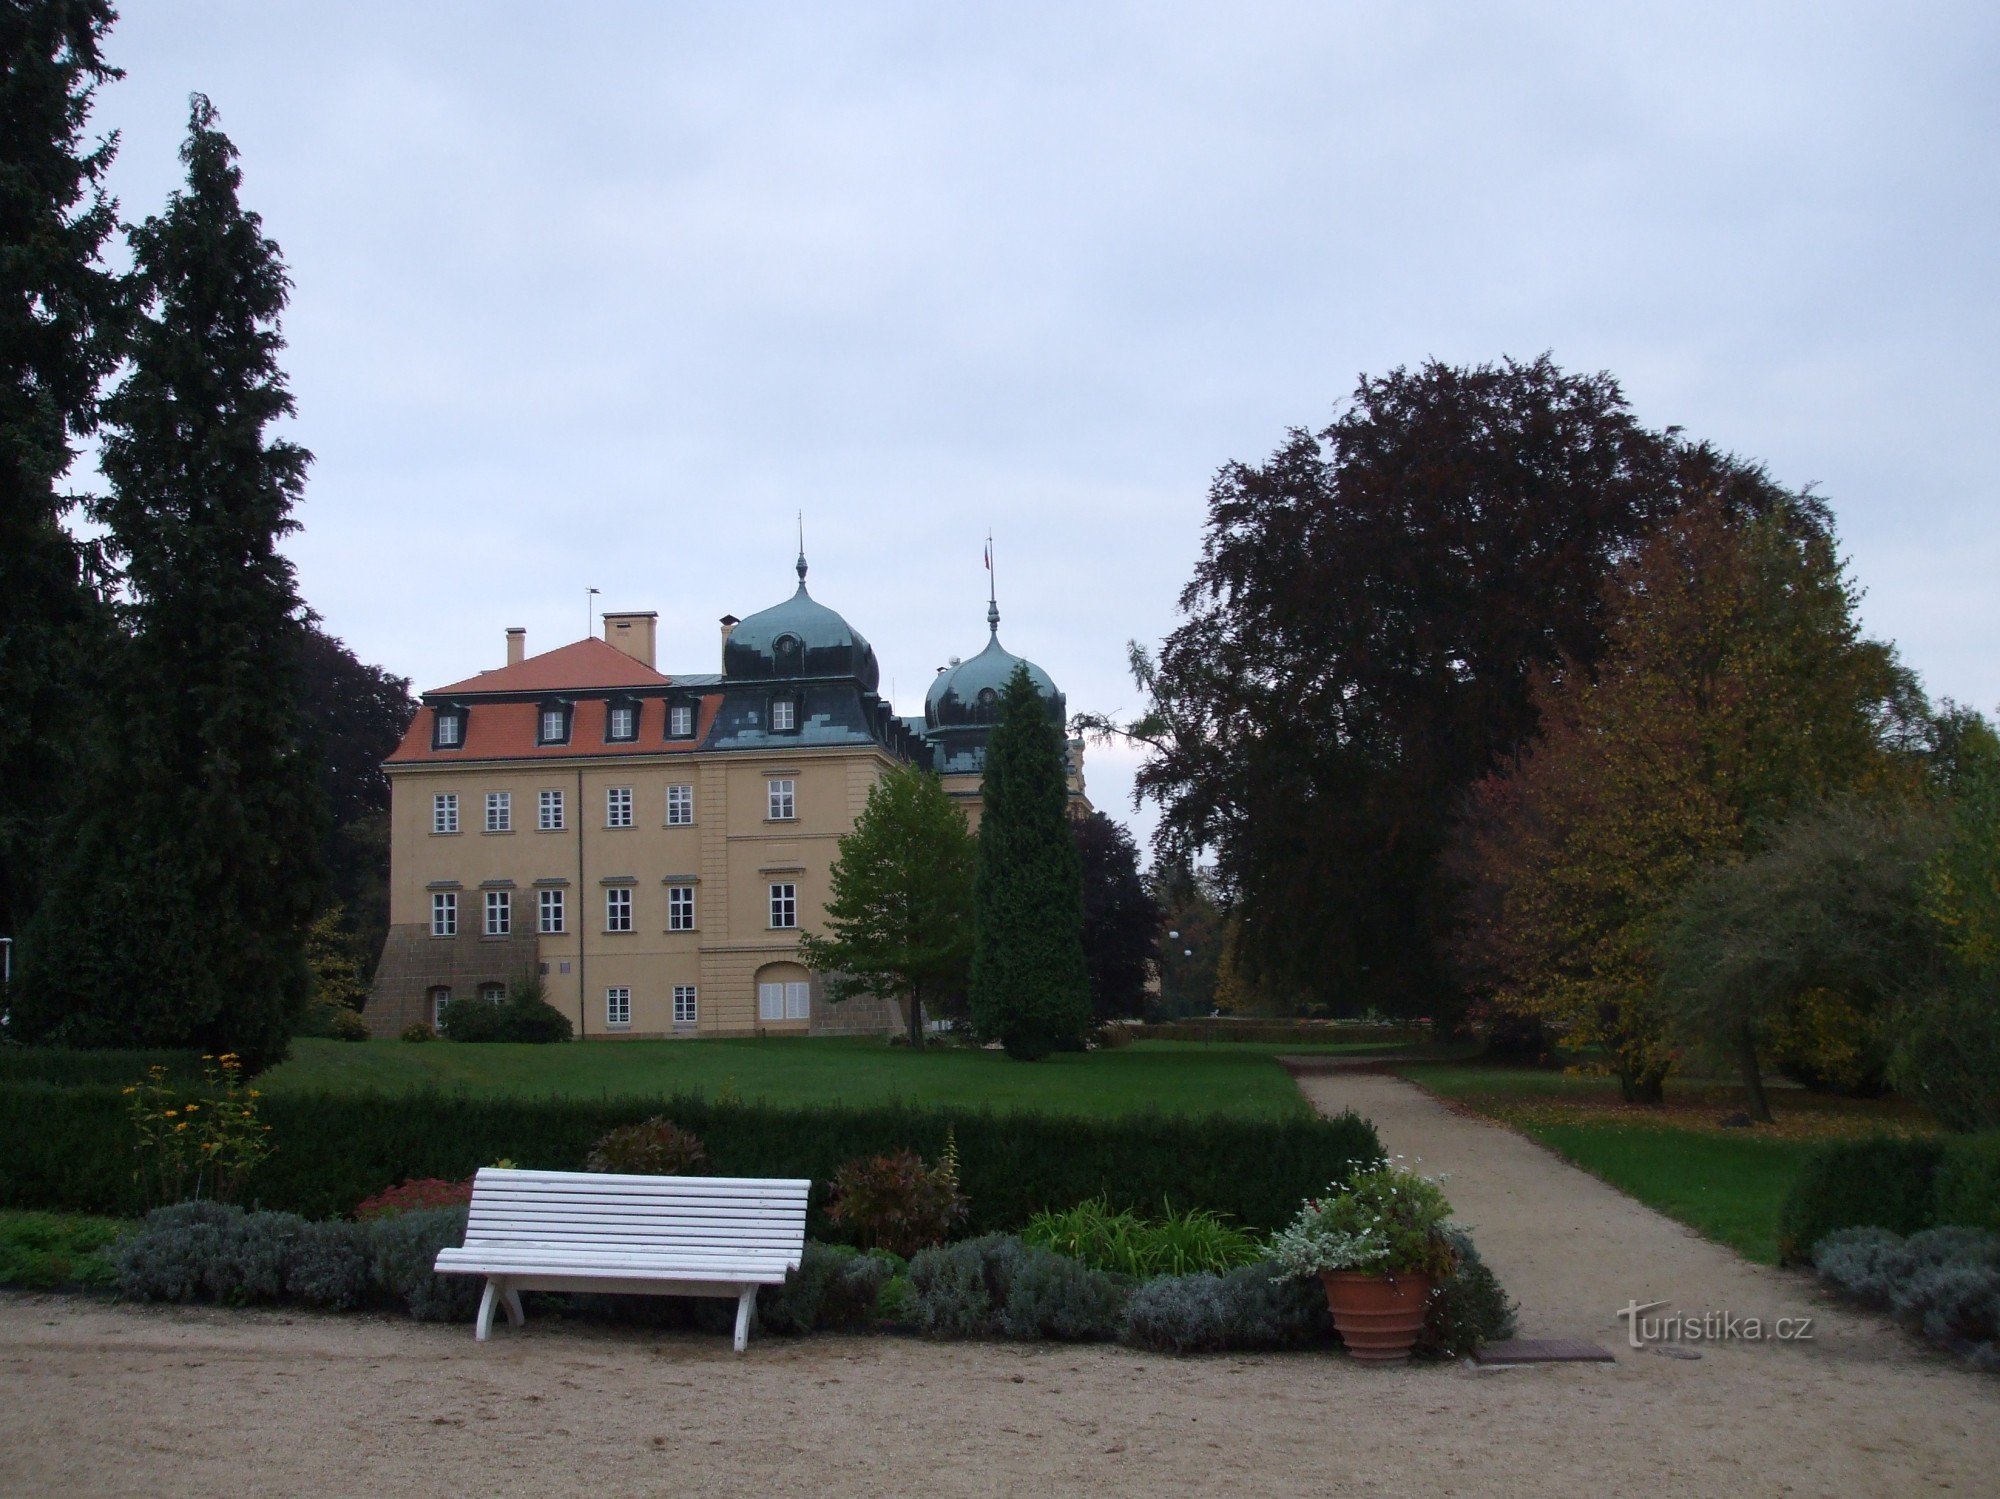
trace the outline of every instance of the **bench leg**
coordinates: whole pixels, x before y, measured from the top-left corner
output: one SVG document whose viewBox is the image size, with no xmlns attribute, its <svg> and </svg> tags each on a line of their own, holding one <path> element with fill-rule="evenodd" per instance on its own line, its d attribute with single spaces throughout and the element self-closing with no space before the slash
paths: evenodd
<svg viewBox="0 0 2000 1499">
<path fill-rule="evenodd" d="M 525 1317 L 519 1292 L 510 1286 L 504 1289 L 501 1294 L 502 1303 L 510 1324 L 516 1327 L 524 1325 Z"/>
<path fill-rule="evenodd" d="M 493 1313 L 498 1294 L 498 1282 L 493 1278 L 489 1277 L 484 1288 L 477 1317 L 475 1331 L 476 1340 L 483 1342 L 489 1337 Z"/>
<path fill-rule="evenodd" d="M 754 1310 L 758 1287 L 752 1284 L 740 1292 L 734 1338 L 734 1350 L 739 1353 L 744 1352 L 747 1346 L 751 1318 Z"/>
</svg>

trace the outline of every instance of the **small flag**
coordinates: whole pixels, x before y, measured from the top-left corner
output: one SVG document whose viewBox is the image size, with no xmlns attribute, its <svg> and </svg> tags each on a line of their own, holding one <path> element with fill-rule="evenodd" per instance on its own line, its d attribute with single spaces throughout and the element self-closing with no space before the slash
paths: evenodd
<svg viewBox="0 0 2000 1499">
<path fill-rule="evenodd" d="M 992 571 L 991 542 L 989 541 L 984 548 L 984 562 L 986 570 Z"/>
</svg>

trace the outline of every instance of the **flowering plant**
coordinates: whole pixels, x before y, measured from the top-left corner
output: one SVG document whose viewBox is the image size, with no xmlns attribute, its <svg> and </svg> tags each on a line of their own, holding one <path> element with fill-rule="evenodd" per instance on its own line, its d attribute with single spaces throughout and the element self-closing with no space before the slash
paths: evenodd
<svg viewBox="0 0 2000 1499">
<path fill-rule="evenodd" d="M 233 1052 L 204 1056 L 204 1085 L 192 1094 L 183 1094 L 169 1082 L 165 1067 L 150 1066 L 146 1081 L 123 1089 L 137 1138 L 138 1165 L 134 1175 L 151 1200 L 164 1204 L 205 1197 L 232 1202 L 247 1172 L 271 1153 L 270 1128 L 258 1116 L 259 1091 L 246 1085 L 241 1058 Z"/>
<path fill-rule="evenodd" d="M 1439 1186 L 1443 1178 L 1428 1177 L 1395 1164 L 1396 1158 L 1367 1164 L 1344 1185 L 1332 1184 L 1323 1197 L 1307 1199 L 1290 1225 L 1272 1238 L 1272 1258 L 1293 1276 L 1306 1276 L 1331 1271 L 1449 1275 L 1457 1259 L 1444 1227 L 1452 1211 Z"/>
</svg>

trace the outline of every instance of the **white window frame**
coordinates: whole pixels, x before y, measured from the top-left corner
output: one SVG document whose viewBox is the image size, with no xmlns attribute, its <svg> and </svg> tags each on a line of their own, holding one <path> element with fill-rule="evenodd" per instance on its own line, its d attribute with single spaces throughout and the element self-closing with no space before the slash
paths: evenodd
<svg viewBox="0 0 2000 1499">
<path fill-rule="evenodd" d="M 792 698 L 777 698 L 772 701 L 770 706 L 771 722 L 770 726 L 773 732 L 794 732 L 797 727 L 797 704 Z"/>
<path fill-rule="evenodd" d="M 668 915 L 667 929 L 671 932 L 691 931 L 696 929 L 696 911 L 695 888 L 691 885 L 672 885 L 667 887 Z"/>
<path fill-rule="evenodd" d="M 605 992 L 605 1023 L 608 1028 L 625 1029 L 631 1026 L 631 989 L 626 986 L 609 986 Z"/>
<path fill-rule="evenodd" d="M 630 786 L 607 787 L 605 810 L 605 828 L 629 828 L 633 826 L 633 792 Z"/>
<path fill-rule="evenodd" d="M 796 820 L 796 780 L 791 778 L 769 778 L 767 782 L 767 821 L 787 821 Z"/>
<path fill-rule="evenodd" d="M 773 1022 L 789 1020 L 808 1020 L 810 1016 L 810 983 L 806 981 L 760 982 L 758 987 L 759 1011 L 759 1022 Z"/>
<path fill-rule="evenodd" d="M 435 742 L 439 748 L 456 748 L 461 745 L 463 737 L 463 718 L 458 712 L 447 711 L 436 714 Z"/>
<path fill-rule="evenodd" d="M 685 703 L 671 704 L 668 710 L 668 726 L 667 735 L 671 738 L 685 738 L 692 737 L 695 731 L 696 718 L 694 705 Z"/>
<path fill-rule="evenodd" d="M 431 986 L 427 993 L 431 1003 L 431 1025 L 434 1030 L 442 1030 L 444 1010 L 452 1000 L 452 991 L 450 986 Z"/>
<path fill-rule="evenodd" d="M 562 888 L 544 888 L 538 891 L 538 932 L 543 935 L 562 935 L 565 931 L 566 903 Z"/>
<path fill-rule="evenodd" d="M 673 1009 L 673 1023 L 677 1026 L 698 1024 L 698 994 L 696 985 L 674 985 L 672 989 Z"/>
<path fill-rule="evenodd" d="M 792 930 L 798 927 L 797 898 L 797 887 L 795 882 L 771 882 L 769 886 L 769 904 L 770 928 L 774 930 Z"/>
<path fill-rule="evenodd" d="M 431 936 L 438 938 L 450 938 L 457 936 L 457 891 L 432 891 L 431 896 Z"/>
<path fill-rule="evenodd" d="M 639 707 L 629 703 L 613 703 L 607 710 L 607 739 L 614 741 L 628 741 L 637 738 Z"/>
<path fill-rule="evenodd" d="M 605 890 L 605 929 L 607 933 L 630 933 L 633 929 L 633 913 L 632 886 L 611 886 Z"/>
<path fill-rule="evenodd" d="M 483 933 L 489 937 L 502 937 L 511 935 L 512 925 L 512 892 L 507 890 L 489 890 L 485 893 Z"/>
<path fill-rule="evenodd" d="M 538 807 L 538 828 L 542 831 L 560 831 L 564 829 L 566 812 L 564 791 L 560 789 L 544 789 L 539 792 Z"/>
<path fill-rule="evenodd" d="M 490 791 L 485 795 L 485 831 L 495 833 L 512 831 L 511 812 L 511 791 Z"/>
<path fill-rule="evenodd" d="M 488 981 L 479 984 L 476 991 L 477 997 L 491 1004 L 498 1005 L 506 1001 L 506 984 L 495 981 Z"/>
<path fill-rule="evenodd" d="M 545 707 L 538 710 L 538 743 L 543 745 L 567 743 L 569 736 L 570 715 L 568 710 L 560 707 Z M 553 722 L 556 731 L 549 731 Z"/>
<path fill-rule="evenodd" d="M 693 787 L 691 783 L 668 784 L 666 791 L 666 826 L 687 826 L 694 824 L 694 810 Z"/>
<path fill-rule="evenodd" d="M 459 797 L 457 792 L 434 793 L 432 835 L 455 834 L 459 832 Z"/>
</svg>

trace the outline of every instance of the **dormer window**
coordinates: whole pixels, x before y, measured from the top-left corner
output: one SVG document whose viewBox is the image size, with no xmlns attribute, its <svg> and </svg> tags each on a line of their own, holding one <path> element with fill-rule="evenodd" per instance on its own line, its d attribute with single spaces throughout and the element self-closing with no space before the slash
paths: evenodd
<svg viewBox="0 0 2000 1499">
<path fill-rule="evenodd" d="M 571 707 L 564 703 L 545 703 L 539 708 L 537 744 L 542 745 L 566 744 L 570 737 Z"/>
<path fill-rule="evenodd" d="M 464 709 L 452 707 L 442 707 L 435 710 L 433 721 L 433 749 L 456 749 L 464 744 L 466 716 Z"/>
<path fill-rule="evenodd" d="M 794 699 L 788 698 L 773 698 L 770 709 L 770 729 L 775 732 L 791 732 L 797 729 L 797 705 Z"/>
<path fill-rule="evenodd" d="M 633 700 L 613 700 L 608 707 L 606 723 L 606 739 L 610 742 L 632 741 L 638 737 L 640 710 L 639 704 Z"/>
<path fill-rule="evenodd" d="M 773 641 L 772 649 L 776 671 L 779 676 L 796 676 L 802 674 L 802 646 L 798 637 L 788 634 L 782 634 Z"/>
<path fill-rule="evenodd" d="M 696 713 L 694 704 L 686 702 L 677 702 L 669 705 L 667 712 L 667 738 L 692 738 L 695 732 Z"/>
</svg>

